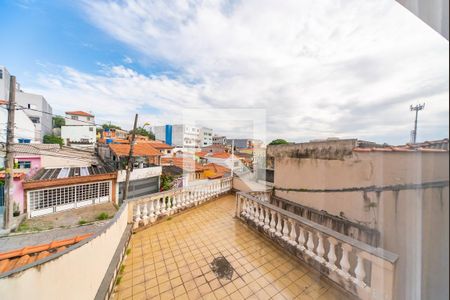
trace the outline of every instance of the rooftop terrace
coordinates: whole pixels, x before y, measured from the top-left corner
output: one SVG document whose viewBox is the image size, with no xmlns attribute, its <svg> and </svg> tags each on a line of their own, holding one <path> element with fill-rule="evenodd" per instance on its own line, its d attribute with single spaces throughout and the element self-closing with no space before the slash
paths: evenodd
<svg viewBox="0 0 450 300">
<path fill-rule="evenodd" d="M 324 299 L 345 299 L 349 297 L 324 282 L 318 273 L 299 263 L 268 240 L 249 229 L 241 222 L 234 218 L 236 204 L 234 195 L 226 195 L 216 200 L 140 231 L 132 236 L 130 243 L 131 252 L 124 261 L 125 268 L 120 282 L 116 287 L 115 299 L 252 299 Z"/>
</svg>

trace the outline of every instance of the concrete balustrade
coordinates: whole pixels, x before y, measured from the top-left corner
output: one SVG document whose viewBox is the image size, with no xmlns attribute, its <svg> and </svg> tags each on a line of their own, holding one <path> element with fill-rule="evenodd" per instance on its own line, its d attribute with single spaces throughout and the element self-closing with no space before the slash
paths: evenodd
<svg viewBox="0 0 450 300">
<path fill-rule="evenodd" d="M 304 261 L 349 292 L 362 299 L 393 299 L 393 291 L 395 264 L 399 256 L 383 249 L 373 247 L 332 230 L 270 204 L 265 200 L 265 196 L 260 194 L 255 196 L 245 193 L 236 193 L 236 216 L 288 250 L 292 254 Z"/>
<path fill-rule="evenodd" d="M 229 192 L 232 188 L 232 177 L 213 180 L 209 180 L 197 185 L 180 188 L 162 192 L 139 198 L 128 200 L 129 217 L 133 224 L 133 230 L 155 223 L 158 219 L 178 213 L 188 208 L 196 206 L 215 198 L 224 193 Z"/>
</svg>

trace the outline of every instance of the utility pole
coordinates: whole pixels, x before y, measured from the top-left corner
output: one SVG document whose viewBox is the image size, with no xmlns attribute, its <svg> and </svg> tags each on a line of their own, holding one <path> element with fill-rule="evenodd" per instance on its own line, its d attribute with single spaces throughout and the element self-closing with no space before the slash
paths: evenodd
<svg viewBox="0 0 450 300">
<path fill-rule="evenodd" d="M 419 104 L 415 106 L 411 105 L 410 104 L 410 109 L 411 111 L 415 111 L 415 117 L 414 128 L 412 132 L 412 141 L 410 141 L 414 144 L 416 143 L 417 133 L 418 111 L 423 110 L 425 106 L 425 102 L 424 104 Z"/>
<path fill-rule="evenodd" d="M 14 162 L 13 149 L 12 149 L 14 141 L 14 131 L 15 103 L 15 94 L 16 80 L 15 76 L 10 76 L 10 82 L 9 101 L 7 105 L 8 112 L 7 129 L 6 147 L 5 168 L 5 180 L 4 199 L 5 207 L 3 225 L 6 230 L 10 229 L 11 225 L 11 221 L 13 216 L 12 211 L 12 206 L 13 200 L 11 196 L 11 192 L 13 184 L 13 172 Z"/>
<path fill-rule="evenodd" d="M 126 200 L 128 196 L 129 182 L 131 170 L 132 169 L 134 160 L 133 159 L 133 152 L 135 141 L 135 135 L 137 127 L 138 115 L 136 113 L 134 123 L 131 140 L 130 141 L 130 148 L 127 165 L 126 174 L 126 179 L 123 194 L 123 198 L 121 202 L 121 205 L 125 199 Z"/>
<path fill-rule="evenodd" d="M 232 146 L 231 153 L 232 157 L 231 155 L 232 160 L 231 175 L 232 178 L 234 175 L 234 139 L 232 139 Z"/>
</svg>

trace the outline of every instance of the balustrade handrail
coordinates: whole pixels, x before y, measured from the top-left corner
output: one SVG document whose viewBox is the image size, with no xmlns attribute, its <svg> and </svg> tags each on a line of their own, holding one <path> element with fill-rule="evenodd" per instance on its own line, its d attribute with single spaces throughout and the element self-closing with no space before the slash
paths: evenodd
<svg viewBox="0 0 450 300">
<path fill-rule="evenodd" d="M 204 186 L 209 186 L 215 183 L 223 182 L 228 180 L 228 181 L 232 179 L 231 175 L 230 177 L 220 178 L 222 179 L 207 180 L 209 181 L 201 184 L 188 186 L 180 187 L 168 190 L 137 197 L 133 198 L 128 198 L 127 201 L 130 204 L 140 204 L 140 203 L 150 199 L 151 198 L 163 197 L 169 195 L 171 195 L 185 191 L 187 191 L 191 188 L 198 188 Z"/>
<path fill-rule="evenodd" d="M 399 256 L 396 254 L 382 248 L 372 246 L 335 231 L 327 227 L 311 221 L 305 218 L 271 204 L 267 202 L 261 200 L 256 197 L 244 192 L 237 192 L 237 194 L 247 198 L 259 204 L 277 212 L 304 225 L 309 228 L 314 230 L 319 231 L 326 235 L 333 237 L 360 250 L 392 263 L 396 262 Z"/>
</svg>

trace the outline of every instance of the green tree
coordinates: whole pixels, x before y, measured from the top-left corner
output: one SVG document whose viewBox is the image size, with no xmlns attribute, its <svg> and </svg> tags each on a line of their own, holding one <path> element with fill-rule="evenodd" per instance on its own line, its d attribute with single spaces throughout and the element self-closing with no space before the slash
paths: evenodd
<svg viewBox="0 0 450 300">
<path fill-rule="evenodd" d="M 109 124 L 106 123 L 102 125 L 102 128 L 105 129 L 117 129 L 121 130 L 122 128 L 120 126 L 109 123 Z"/>
<path fill-rule="evenodd" d="M 169 175 L 164 175 L 164 174 L 160 176 L 161 182 L 161 188 L 160 186 L 161 191 L 163 191 L 170 190 L 173 184 L 173 177 Z"/>
<path fill-rule="evenodd" d="M 65 125 L 65 118 L 60 116 L 56 116 L 54 117 L 53 118 L 53 128 L 60 128 Z"/>
<path fill-rule="evenodd" d="M 268 144 L 271 145 L 279 145 L 284 144 L 288 144 L 290 143 L 283 139 L 276 139 L 274 140 Z"/>
<path fill-rule="evenodd" d="M 60 137 L 53 135 L 44 135 L 44 136 L 43 140 L 44 144 L 58 144 L 62 146 L 63 144 L 63 139 Z"/>
<path fill-rule="evenodd" d="M 138 127 L 137 129 L 136 127 L 136 134 L 139 135 L 146 136 L 150 138 L 151 140 L 155 140 L 155 136 L 153 132 L 151 131 L 149 131 L 142 127 Z M 128 133 L 132 134 L 132 130 Z"/>
</svg>

